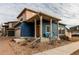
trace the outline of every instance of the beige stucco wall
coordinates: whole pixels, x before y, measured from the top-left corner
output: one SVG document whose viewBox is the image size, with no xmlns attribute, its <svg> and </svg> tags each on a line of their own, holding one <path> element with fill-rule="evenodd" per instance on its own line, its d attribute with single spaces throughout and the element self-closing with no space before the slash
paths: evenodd
<svg viewBox="0 0 79 59">
<path fill-rule="evenodd" d="M 19 28 L 15 30 L 15 37 L 19 38 L 20 36 L 20 29 Z"/>
<path fill-rule="evenodd" d="M 12 28 L 13 27 L 12 23 L 9 23 L 9 28 Z"/>
<path fill-rule="evenodd" d="M 30 19 L 32 17 L 36 15 L 36 13 L 32 12 L 27 10 L 26 13 L 26 19 Z"/>
<path fill-rule="evenodd" d="M 65 34 L 67 37 L 72 38 L 71 32 L 70 32 L 66 30 L 65 29 Z"/>
<path fill-rule="evenodd" d="M 6 32 L 5 31 L 5 27 L 3 27 L 2 30 L 2 35 L 4 36 Z"/>
<path fill-rule="evenodd" d="M 36 15 L 36 13 L 26 10 L 18 19 L 20 21 L 22 18 L 24 22 L 25 21 Z"/>
<path fill-rule="evenodd" d="M 21 19 L 26 20 L 26 12 L 25 12 L 18 18 L 19 22 Z"/>
</svg>

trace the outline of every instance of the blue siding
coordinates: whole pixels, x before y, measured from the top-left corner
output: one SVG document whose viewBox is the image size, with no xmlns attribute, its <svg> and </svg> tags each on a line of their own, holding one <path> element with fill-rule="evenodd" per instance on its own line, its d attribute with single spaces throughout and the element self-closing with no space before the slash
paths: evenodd
<svg viewBox="0 0 79 59">
<path fill-rule="evenodd" d="M 48 31 L 47 33 L 46 30 L 46 25 L 49 25 L 49 23 L 45 22 L 43 24 L 43 35 L 44 37 L 48 37 L 49 35 Z"/>
<path fill-rule="evenodd" d="M 52 38 L 55 39 L 53 38 L 57 37 L 58 33 L 57 27 L 58 27 L 56 23 L 52 23 L 52 34 L 53 34 Z M 44 37 L 48 37 L 50 33 L 51 32 L 46 32 L 46 25 L 50 25 L 49 26 L 51 25 L 47 22 L 43 22 L 43 35 Z"/>
<path fill-rule="evenodd" d="M 56 23 L 54 23 L 53 22 L 52 27 L 53 39 L 55 39 L 58 35 L 58 30 L 57 29 L 58 27 Z"/>
<path fill-rule="evenodd" d="M 23 22 L 21 25 L 21 36 L 24 37 L 30 37 L 34 36 L 34 24 L 33 23 L 29 23 Z"/>
<path fill-rule="evenodd" d="M 21 28 L 21 37 L 34 37 L 34 23 L 30 23 L 25 22 L 21 23 L 19 27 Z M 58 33 L 57 27 L 58 27 L 56 23 L 52 23 L 52 32 L 53 30 L 52 34 L 53 34 L 52 38 L 53 38 L 57 37 Z M 50 25 L 49 22 L 43 21 L 43 36 L 45 37 L 49 37 L 47 36 L 51 33 L 50 32 L 46 32 L 46 25 Z"/>
</svg>

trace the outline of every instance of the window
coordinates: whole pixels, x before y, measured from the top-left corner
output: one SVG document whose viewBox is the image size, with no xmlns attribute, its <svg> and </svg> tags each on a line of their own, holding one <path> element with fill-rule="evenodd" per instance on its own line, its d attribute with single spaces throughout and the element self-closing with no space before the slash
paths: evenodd
<svg viewBox="0 0 79 59">
<path fill-rule="evenodd" d="M 46 32 L 50 32 L 50 26 L 48 25 L 46 25 Z"/>
<path fill-rule="evenodd" d="M 63 28 L 59 28 L 59 34 L 64 34 L 65 33 L 65 29 Z"/>
</svg>

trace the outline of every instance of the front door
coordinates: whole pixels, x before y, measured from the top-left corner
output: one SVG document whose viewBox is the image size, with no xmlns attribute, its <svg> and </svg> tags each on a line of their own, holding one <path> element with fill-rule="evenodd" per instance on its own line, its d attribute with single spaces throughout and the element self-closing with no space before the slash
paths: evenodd
<svg viewBox="0 0 79 59">
<path fill-rule="evenodd" d="M 38 25 L 36 25 L 36 36 L 39 37 L 40 37 L 40 26 Z"/>
</svg>

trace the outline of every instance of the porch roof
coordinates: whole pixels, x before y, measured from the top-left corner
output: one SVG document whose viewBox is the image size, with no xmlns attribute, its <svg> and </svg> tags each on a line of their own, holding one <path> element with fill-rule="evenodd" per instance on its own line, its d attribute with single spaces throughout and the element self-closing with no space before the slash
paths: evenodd
<svg viewBox="0 0 79 59">
<path fill-rule="evenodd" d="M 18 18 L 27 10 L 33 12 L 37 14 L 33 17 L 27 20 L 29 20 L 35 18 L 36 16 L 43 15 L 44 17 L 47 16 L 47 18 L 52 18 L 56 20 L 60 21 L 61 18 L 57 16 L 46 14 L 46 13 L 33 10 L 32 9 L 24 8 L 22 11 L 17 17 Z"/>
<path fill-rule="evenodd" d="M 34 20 L 34 19 L 39 20 L 39 19 L 40 14 L 43 18 L 44 19 L 48 21 L 50 21 L 51 17 L 53 20 L 54 21 L 60 21 L 60 19 L 56 18 L 46 14 L 40 12 L 36 14 L 36 15 L 26 21 L 29 22 L 30 22 Z"/>
</svg>

